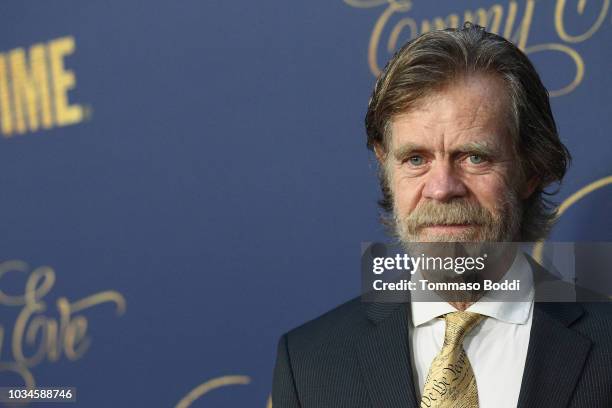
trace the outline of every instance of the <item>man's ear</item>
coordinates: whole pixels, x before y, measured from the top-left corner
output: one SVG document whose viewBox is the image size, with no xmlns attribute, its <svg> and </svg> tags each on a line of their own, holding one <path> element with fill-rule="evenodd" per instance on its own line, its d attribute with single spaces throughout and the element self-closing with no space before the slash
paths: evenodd
<svg viewBox="0 0 612 408">
<path fill-rule="evenodd" d="M 524 200 L 528 199 L 533 193 L 540 183 L 540 179 L 536 176 L 532 176 L 525 184 L 521 192 L 521 199 Z"/>
<path fill-rule="evenodd" d="M 385 162 L 386 158 L 386 153 L 385 149 L 380 142 L 375 142 L 374 145 L 374 152 L 379 163 L 381 165 Z"/>
</svg>

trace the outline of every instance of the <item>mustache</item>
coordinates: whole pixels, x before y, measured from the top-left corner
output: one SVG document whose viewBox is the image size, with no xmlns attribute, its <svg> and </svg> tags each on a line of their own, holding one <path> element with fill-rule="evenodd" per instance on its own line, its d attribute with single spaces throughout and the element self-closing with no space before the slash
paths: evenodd
<svg viewBox="0 0 612 408">
<path fill-rule="evenodd" d="M 454 200 L 444 203 L 424 202 L 413 210 L 403 221 L 408 230 L 413 233 L 424 227 L 435 225 L 466 224 L 486 225 L 495 222 L 496 218 L 490 211 L 476 203 L 464 200 Z"/>
</svg>

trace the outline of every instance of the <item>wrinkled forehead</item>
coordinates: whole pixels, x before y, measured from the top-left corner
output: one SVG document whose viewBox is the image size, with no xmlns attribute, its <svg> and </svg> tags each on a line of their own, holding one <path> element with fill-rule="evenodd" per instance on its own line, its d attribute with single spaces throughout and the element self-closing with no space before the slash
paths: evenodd
<svg viewBox="0 0 612 408">
<path fill-rule="evenodd" d="M 447 148 L 459 144 L 474 143 L 512 147 L 513 122 L 512 107 L 505 83 L 499 78 L 489 75 L 480 75 L 461 78 L 422 97 L 407 110 L 392 117 L 389 125 L 388 146 L 395 149 L 407 143 L 443 147 Z"/>
</svg>

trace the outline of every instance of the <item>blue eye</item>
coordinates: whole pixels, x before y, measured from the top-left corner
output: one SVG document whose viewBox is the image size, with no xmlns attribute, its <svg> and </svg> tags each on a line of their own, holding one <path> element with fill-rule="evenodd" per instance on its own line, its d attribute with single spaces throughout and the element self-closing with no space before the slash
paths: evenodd
<svg viewBox="0 0 612 408">
<path fill-rule="evenodd" d="M 419 166 L 423 164 L 423 157 L 414 155 L 416 156 L 411 156 L 408 161 L 409 161 L 411 165 L 415 166 Z"/>
<path fill-rule="evenodd" d="M 473 154 L 469 156 L 469 159 L 472 164 L 480 164 L 484 162 L 485 160 L 483 156 L 477 154 Z"/>
</svg>

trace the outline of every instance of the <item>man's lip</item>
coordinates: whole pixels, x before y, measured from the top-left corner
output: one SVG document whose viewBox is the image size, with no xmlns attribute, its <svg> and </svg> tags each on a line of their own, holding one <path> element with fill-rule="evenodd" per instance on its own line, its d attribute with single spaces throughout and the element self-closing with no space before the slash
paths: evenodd
<svg viewBox="0 0 612 408">
<path fill-rule="evenodd" d="M 427 229 L 429 229 L 441 231 L 453 231 L 465 229 L 470 228 L 476 226 L 476 224 L 467 223 L 465 224 L 433 224 L 427 225 L 422 228 Z"/>
</svg>

